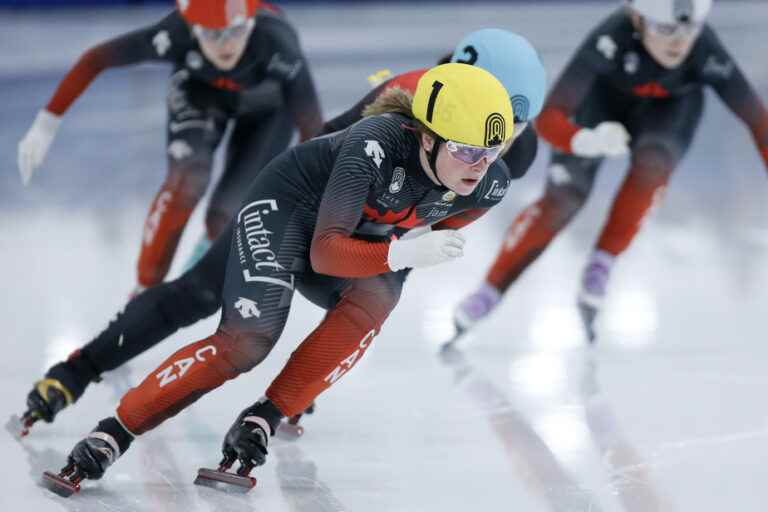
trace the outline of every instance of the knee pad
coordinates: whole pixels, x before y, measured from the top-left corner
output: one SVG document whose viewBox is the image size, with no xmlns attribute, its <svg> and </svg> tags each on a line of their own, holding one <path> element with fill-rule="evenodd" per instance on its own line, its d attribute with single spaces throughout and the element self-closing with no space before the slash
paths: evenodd
<svg viewBox="0 0 768 512">
<path fill-rule="evenodd" d="M 670 144 L 660 140 L 652 141 L 641 141 L 632 153 L 632 172 L 635 176 L 635 178 L 651 186 L 655 186 L 666 181 L 674 168 L 677 162 L 676 152 Z"/>
<path fill-rule="evenodd" d="M 206 153 L 206 156 L 196 157 L 192 156 L 179 161 L 171 159 L 169 162 L 169 167 L 168 176 L 163 188 L 169 190 L 173 191 L 174 201 L 184 204 L 196 204 L 202 197 L 205 193 L 210 180 L 212 161 Z"/>
<path fill-rule="evenodd" d="M 366 329 L 375 328 L 377 332 L 383 323 L 397 304 L 399 300 L 400 293 L 387 287 L 382 286 L 370 291 L 366 290 L 361 292 L 357 290 L 353 293 L 349 294 L 342 294 L 342 299 L 337 306 L 337 310 L 342 305 L 344 305 L 343 310 L 354 323 L 360 327 Z"/>
<path fill-rule="evenodd" d="M 244 373 L 249 371 L 263 361 L 271 351 L 277 341 L 270 334 L 259 332 L 250 332 L 228 333 L 224 328 L 220 328 L 218 333 L 225 336 L 220 336 L 222 347 L 225 351 L 227 361 L 238 373 Z"/>
<path fill-rule="evenodd" d="M 567 185 L 565 186 L 552 186 L 548 187 L 544 197 L 541 202 L 543 212 L 550 220 L 550 226 L 554 229 L 559 229 L 569 222 L 585 203 L 589 193 L 576 185 Z"/>
</svg>

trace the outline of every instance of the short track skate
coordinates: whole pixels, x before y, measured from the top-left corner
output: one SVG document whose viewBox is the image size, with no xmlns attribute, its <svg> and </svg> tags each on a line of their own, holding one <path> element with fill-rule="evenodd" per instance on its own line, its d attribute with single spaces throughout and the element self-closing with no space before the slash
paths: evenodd
<svg viewBox="0 0 768 512">
<path fill-rule="evenodd" d="M 257 479 L 248 475 L 254 466 L 241 466 L 237 473 L 233 473 L 228 471 L 232 464 L 221 464 L 218 469 L 200 468 L 193 484 L 231 492 L 246 493 L 256 486 Z"/>
<path fill-rule="evenodd" d="M 73 460 L 57 474 L 47 471 L 43 473 L 42 480 L 43 486 L 52 492 L 58 495 L 66 498 L 80 491 L 80 483 L 85 477 L 78 469 L 76 464 Z"/>
</svg>

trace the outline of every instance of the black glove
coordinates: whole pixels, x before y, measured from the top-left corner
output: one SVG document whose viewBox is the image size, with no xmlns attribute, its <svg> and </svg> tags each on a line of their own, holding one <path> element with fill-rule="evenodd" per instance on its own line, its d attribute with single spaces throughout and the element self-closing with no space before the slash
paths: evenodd
<svg viewBox="0 0 768 512">
<path fill-rule="evenodd" d="M 282 87 L 280 83 L 273 80 L 265 80 L 254 87 L 240 91 L 238 94 L 238 101 L 236 111 L 236 115 L 265 115 L 278 110 L 284 107 Z"/>
<path fill-rule="evenodd" d="M 232 465 L 236 459 L 241 463 L 237 473 L 244 476 L 249 474 L 253 467 L 262 465 L 266 461 L 267 449 L 269 437 L 275 433 L 276 429 L 283 417 L 279 410 L 268 400 L 263 400 L 242 411 L 227 433 L 222 446 L 223 459 L 219 465 L 226 469 Z"/>
<path fill-rule="evenodd" d="M 239 108 L 240 98 L 240 93 L 217 88 L 198 80 L 189 80 L 185 85 L 185 90 L 187 102 L 193 107 L 199 110 L 207 111 L 211 109 L 224 112 L 229 115 L 233 116 L 237 114 Z"/>
</svg>

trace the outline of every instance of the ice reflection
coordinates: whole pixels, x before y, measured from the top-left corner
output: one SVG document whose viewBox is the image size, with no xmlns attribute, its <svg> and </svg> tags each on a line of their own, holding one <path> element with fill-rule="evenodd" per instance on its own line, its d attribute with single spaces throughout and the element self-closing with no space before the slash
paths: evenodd
<svg viewBox="0 0 768 512">
<path fill-rule="evenodd" d="M 567 376 L 565 362 L 562 356 L 554 352 L 541 352 L 520 357 L 511 363 L 509 373 L 509 377 L 516 391 L 542 399 L 557 397 L 563 394 L 568 388 Z"/>
<path fill-rule="evenodd" d="M 454 371 L 455 383 L 467 393 L 471 399 L 484 413 L 498 439 L 502 444 L 518 475 L 523 479 L 530 490 L 548 504 L 550 510 L 557 511 L 586 510 L 598 512 L 602 510 L 592 492 L 582 486 L 560 463 L 550 447 L 537 432 L 524 412 L 518 410 L 498 386 L 470 363 L 462 351 L 455 349 L 449 349 L 441 352 L 441 361 Z M 556 365 L 550 368 L 543 382 L 551 383 L 556 380 L 556 373 L 563 368 Z"/>
<path fill-rule="evenodd" d="M 296 444 L 284 444 L 275 446 L 272 450 L 278 461 L 276 468 L 276 472 L 282 492 L 292 511 L 297 512 L 342 512 L 348 510 L 334 495 L 331 489 L 324 483 L 318 479 L 318 469 L 316 463 Z"/>
<path fill-rule="evenodd" d="M 601 391 L 597 378 L 597 361 L 592 357 L 584 357 L 580 387 L 584 397 L 584 410 L 588 428 L 594 443 L 607 467 L 613 494 L 617 495 L 626 512 L 657 512 L 673 510 L 672 506 L 661 498 L 651 478 L 650 467 L 625 437 L 622 432 L 617 418 L 606 395 Z"/>
<path fill-rule="evenodd" d="M 626 283 L 622 288 L 612 291 L 610 299 L 601 315 L 604 335 L 601 339 L 612 339 L 619 340 L 622 345 L 634 348 L 642 348 L 653 342 L 658 326 L 658 308 L 656 299 L 649 284 Z"/>
</svg>

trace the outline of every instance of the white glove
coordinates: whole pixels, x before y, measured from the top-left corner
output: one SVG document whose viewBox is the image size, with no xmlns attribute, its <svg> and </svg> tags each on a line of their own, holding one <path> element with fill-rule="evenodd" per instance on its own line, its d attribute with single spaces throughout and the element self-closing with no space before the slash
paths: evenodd
<svg viewBox="0 0 768 512">
<path fill-rule="evenodd" d="M 631 138 L 624 126 L 620 123 L 611 121 L 601 122 L 595 129 L 585 128 L 580 129 L 571 139 L 571 148 L 574 155 L 585 157 L 600 157 L 605 156 L 612 157 L 624 155 L 629 152 L 628 144 Z"/>
<path fill-rule="evenodd" d="M 388 263 L 391 270 L 396 271 L 406 268 L 413 268 L 431 266 L 463 256 L 464 236 L 456 230 L 440 230 L 436 231 L 430 231 L 423 235 L 415 238 L 394 240 L 390 244 L 388 255 Z"/>
<path fill-rule="evenodd" d="M 32 125 L 25 135 L 18 144 L 18 165 L 22 183 L 26 186 L 29 182 L 33 173 L 42 163 L 46 156 L 51 144 L 57 133 L 61 121 L 60 117 L 44 109 L 39 111 Z"/>
</svg>

